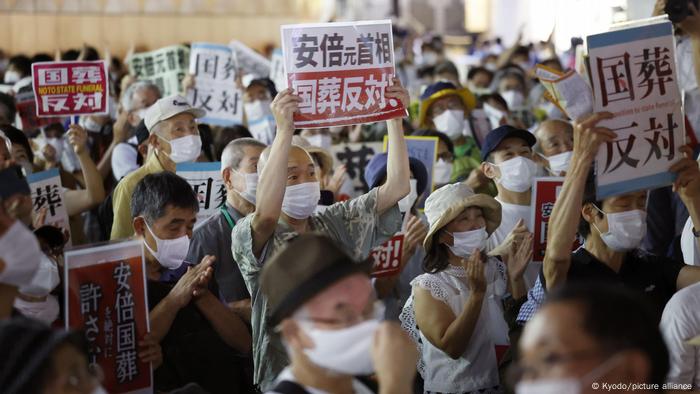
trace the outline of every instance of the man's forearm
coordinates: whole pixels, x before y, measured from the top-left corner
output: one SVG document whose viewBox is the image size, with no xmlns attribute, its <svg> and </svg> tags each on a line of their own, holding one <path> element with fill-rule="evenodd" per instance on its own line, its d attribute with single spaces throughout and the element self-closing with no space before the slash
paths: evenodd
<svg viewBox="0 0 700 394">
<path fill-rule="evenodd" d="M 388 144 L 387 178 L 385 184 L 380 187 L 377 206 L 378 211 L 380 214 L 392 207 L 402 198 L 410 192 L 410 172 L 408 158 L 407 148 L 403 132 L 402 122 L 401 117 L 387 121 L 389 139 Z"/>
<path fill-rule="evenodd" d="M 212 325 L 216 331 L 225 343 L 240 352 L 246 354 L 251 353 L 252 340 L 247 328 L 241 318 L 235 313 L 229 309 L 221 302 L 213 296 L 212 292 L 207 291 L 195 300 L 195 304 L 202 313 Z"/>
<path fill-rule="evenodd" d="M 160 342 L 162 341 L 169 331 L 180 308 L 177 305 L 169 296 L 167 296 L 159 302 L 154 309 L 150 311 L 150 324 L 151 334 L 155 341 Z"/>
</svg>

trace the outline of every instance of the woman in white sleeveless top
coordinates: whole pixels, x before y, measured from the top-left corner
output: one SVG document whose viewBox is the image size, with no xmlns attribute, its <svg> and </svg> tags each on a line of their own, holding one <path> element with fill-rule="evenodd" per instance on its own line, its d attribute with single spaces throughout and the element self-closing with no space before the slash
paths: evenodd
<svg viewBox="0 0 700 394">
<path fill-rule="evenodd" d="M 403 326 L 416 341 L 421 352 L 418 369 L 424 380 L 424 393 L 502 393 L 498 370 L 498 360 L 509 345 L 507 324 L 503 316 L 502 300 L 508 292 L 521 295 L 525 292 L 522 274 L 531 257 L 532 245 L 531 236 L 511 245 L 503 257 L 508 264 L 510 273 L 506 274 L 506 266 L 497 258 L 483 254 L 488 236 L 499 226 L 501 219 L 500 203 L 488 195 L 476 194 L 466 185 L 458 183 L 447 185 L 432 193 L 426 202 L 425 211 L 430 227 L 424 245 L 426 252 L 424 267 L 427 273 L 412 280 L 412 296 L 406 303 L 400 317 Z"/>
</svg>

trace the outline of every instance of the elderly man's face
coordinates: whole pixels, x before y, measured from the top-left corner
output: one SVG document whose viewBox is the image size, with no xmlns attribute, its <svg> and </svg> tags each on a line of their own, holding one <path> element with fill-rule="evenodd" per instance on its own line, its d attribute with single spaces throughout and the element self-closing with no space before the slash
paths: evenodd
<svg viewBox="0 0 700 394">
<path fill-rule="evenodd" d="M 573 150 L 573 136 L 571 126 L 565 122 L 560 120 L 548 120 L 543 122 L 537 131 L 537 136 L 538 142 L 544 156 L 548 157 Z"/>
<path fill-rule="evenodd" d="M 295 146 L 289 152 L 287 186 L 291 186 L 306 183 L 318 181 L 315 166 L 313 161 L 309 154 L 302 148 Z"/>
</svg>

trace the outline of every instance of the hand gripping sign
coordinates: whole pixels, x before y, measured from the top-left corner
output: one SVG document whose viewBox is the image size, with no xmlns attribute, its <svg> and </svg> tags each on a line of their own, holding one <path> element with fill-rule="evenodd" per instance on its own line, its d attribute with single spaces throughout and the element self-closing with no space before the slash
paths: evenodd
<svg viewBox="0 0 700 394">
<path fill-rule="evenodd" d="M 314 128 L 374 122 L 405 116 L 405 107 L 398 100 L 385 98 L 385 89 L 390 85 L 395 73 L 391 21 L 371 21 L 315 24 L 285 25 L 281 27 L 284 67 L 288 85 L 303 99 L 294 118 L 296 128 Z"/>
</svg>

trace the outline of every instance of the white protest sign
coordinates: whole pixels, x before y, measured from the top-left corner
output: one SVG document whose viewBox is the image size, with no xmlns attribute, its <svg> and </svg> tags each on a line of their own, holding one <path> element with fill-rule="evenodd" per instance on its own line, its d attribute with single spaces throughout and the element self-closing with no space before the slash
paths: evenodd
<svg viewBox="0 0 700 394">
<path fill-rule="evenodd" d="M 70 228 L 69 219 L 65 205 L 63 189 L 58 169 L 54 168 L 49 170 L 30 174 L 27 179 L 30 189 L 33 206 L 33 211 L 38 214 L 43 208 L 47 208 L 45 220 L 45 224 L 57 227 L 70 232 Z M 72 245 L 72 239 L 69 239 L 68 245 Z"/>
<path fill-rule="evenodd" d="M 195 87 L 187 91 L 187 100 L 193 106 L 206 111 L 206 116 L 199 120 L 204 123 L 221 126 L 230 126 L 243 123 L 243 110 L 242 93 L 238 88 L 235 81 L 236 73 L 231 49 L 225 45 L 202 43 L 194 43 L 191 47 L 189 73 L 195 76 Z"/>
<path fill-rule="evenodd" d="M 162 97 L 180 93 L 181 89 L 181 82 L 185 75 L 188 69 L 189 57 L 189 48 L 179 45 L 173 45 L 149 52 L 133 54 L 127 61 L 130 73 L 135 76 L 140 80 L 148 80 L 156 84 L 160 88 Z"/>
<path fill-rule="evenodd" d="M 220 170 L 221 166 L 221 162 L 193 162 L 191 163 L 183 163 L 177 164 L 176 170 L 176 174 L 186 180 L 192 187 L 197 197 L 199 204 L 199 211 L 197 215 L 197 226 L 205 220 L 216 213 L 221 206 L 226 203 L 226 191 Z"/>
<path fill-rule="evenodd" d="M 675 43 L 672 24 L 667 21 L 627 28 L 587 37 L 589 51 L 591 78 L 595 97 L 594 112 L 608 111 L 616 115 L 613 119 L 601 121 L 599 125 L 612 129 L 617 135 L 615 141 L 602 145 L 596 157 L 596 174 L 597 198 L 601 199 L 610 196 L 659 187 L 671 184 L 676 175 L 667 171 L 671 165 L 682 158 L 679 148 L 685 143 L 684 120 L 681 108 L 681 97 L 678 86 L 675 59 Z"/>
<path fill-rule="evenodd" d="M 229 46 L 233 52 L 234 59 L 237 63 L 238 69 L 243 71 L 248 74 L 252 74 L 259 78 L 264 78 L 269 76 L 270 72 L 270 61 L 255 51 L 245 45 L 239 41 L 234 40 L 229 43 Z"/>
<path fill-rule="evenodd" d="M 345 165 L 347 177 L 351 180 L 354 188 L 353 192 L 347 197 L 353 198 L 367 192 L 369 189 L 364 178 L 364 169 L 374 155 L 383 151 L 383 142 L 365 142 L 361 143 L 345 143 L 332 145 L 331 152 L 335 162 L 341 165 Z"/>
<path fill-rule="evenodd" d="M 391 20 L 375 21 L 290 25 L 283 25 L 281 29 L 285 68 L 288 83 L 303 100 L 299 105 L 299 112 L 294 115 L 295 126 L 299 128 L 314 128 L 374 122 L 405 116 L 405 108 L 399 100 L 384 98 L 385 91 L 395 76 Z"/>
<path fill-rule="evenodd" d="M 269 77 L 273 82 L 277 91 L 281 91 L 287 88 L 287 82 L 285 77 L 284 68 L 284 59 L 282 51 L 280 48 L 276 48 L 272 53 L 270 69 L 270 73 Z"/>
</svg>

